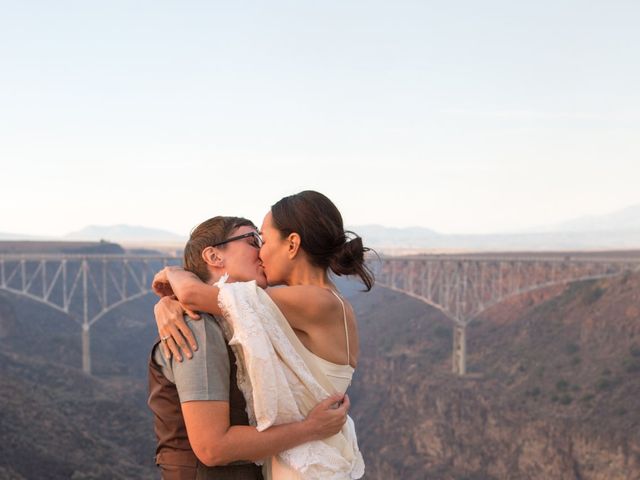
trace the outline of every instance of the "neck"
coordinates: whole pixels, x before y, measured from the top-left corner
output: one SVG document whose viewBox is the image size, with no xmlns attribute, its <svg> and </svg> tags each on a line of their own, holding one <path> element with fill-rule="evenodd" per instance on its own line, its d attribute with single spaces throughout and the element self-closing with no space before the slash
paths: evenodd
<svg viewBox="0 0 640 480">
<path fill-rule="evenodd" d="M 307 263 L 301 263 L 294 268 L 286 282 L 286 284 L 290 286 L 303 285 L 312 285 L 324 288 L 333 288 L 333 284 L 329 278 L 326 270 L 322 268 L 313 266 Z"/>
<path fill-rule="evenodd" d="M 206 283 L 209 285 L 213 285 L 224 275 L 224 271 L 220 271 L 217 269 L 210 269 L 209 272 L 210 273 L 208 281 L 204 283 Z M 228 279 L 231 280 L 231 278 Z"/>
</svg>

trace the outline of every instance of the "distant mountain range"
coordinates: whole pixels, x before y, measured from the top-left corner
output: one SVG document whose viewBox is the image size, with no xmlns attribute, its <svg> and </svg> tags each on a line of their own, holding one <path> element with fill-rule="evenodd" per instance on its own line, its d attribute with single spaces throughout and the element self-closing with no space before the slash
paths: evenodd
<svg viewBox="0 0 640 480">
<path fill-rule="evenodd" d="M 582 249 L 621 249 L 640 248 L 640 204 L 604 215 L 584 216 L 556 224 L 538 227 L 519 232 L 492 234 L 441 234 L 431 229 L 420 227 L 394 228 L 377 225 L 364 225 L 347 227 L 363 237 L 365 244 L 384 253 L 401 253 L 419 250 L 555 250 Z M 0 240 L 74 240 L 93 241 L 106 240 L 111 242 L 149 244 L 183 244 L 188 238 L 166 230 L 121 224 L 108 226 L 92 225 L 58 238 L 48 238 L 0 232 Z"/>
<path fill-rule="evenodd" d="M 492 234 L 441 234 L 430 229 L 417 227 L 407 228 L 391 228 L 375 225 L 354 226 L 350 228 L 363 237 L 365 244 L 384 252 L 400 253 L 415 250 L 555 250 L 584 249 L 621 249 L 640 248 L 640 204 L 607 214 L 581 217 L 552 225 L 539 227 L 520 232 Z"/>
<path fill-rule="evenodd" d="M 0 232 L 0 240 L 6 241 L 13 240 L 44 240 L 48 238 L 46 237 L 12 233 Z"/>
<path fill-rule="evenodd" d="M 188 238 L 169 231 L 141 226 L 135 226 L 123 224 L 109 226 L 91 225 L 86 227 L 78 231 L 67 234 L 64 238 L 71 240 L 106 240 L 120 242 L 149 242 L 160 243 L 164 242 L 175 243 L 185 243 Z"/>
<path fill-rule="evenodd" d="M 585 216 L 570 220 L 565 222 L 530 230 L 530 231 L 545 232 L 561 231 L 562 232 L 602 232 L 625 231 L 629 232 L 634 231 L 640 231 L 640 203 L 608 214 Z"/>
<path fill-rule="evenodd" d="M 421 236 L 414 233 L 406 235 L 403 229 L 386 229 L 376 226 L 374 236 L 368 233 L 370 226 L 351 228 L 363 237 L 365 245 L 384 253 L 398 254 L 432 250 L 443 251 L 513 251 L 576 250 L 635 249 L 640 248 L 640 229 L 633 231 L 620 230 L 602 231 L 553 231 L 541 233 L 499 234 L 480 234 L 474 235 L 452 234 L 433 234 L 431 230 L 425 229 L 425 233 Z"/>
</svg>

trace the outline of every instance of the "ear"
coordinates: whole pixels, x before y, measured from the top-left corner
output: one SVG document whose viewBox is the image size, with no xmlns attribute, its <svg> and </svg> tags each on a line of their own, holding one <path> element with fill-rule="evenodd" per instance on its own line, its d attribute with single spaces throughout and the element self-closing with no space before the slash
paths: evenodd
<svg viewBox="0 0 640 480">
<path fill-rule="evenodd" d="M 221 256 L 220 257 L 220 252 L 217 248 L 208 246 L 204 248 L 201 253 L 201 257 L 207 265 L 214 267 L 222 268 L 224 266 L 224 262 Z"/>
<path fill-rule="evenodd" d="M 300 251 L 300 246 L 301 240 L 300 235 L 294 232 L 289 235 L 287 239 L 288 245 L 288 253 L 289 259 L 294 259 Z"/>
</svg>

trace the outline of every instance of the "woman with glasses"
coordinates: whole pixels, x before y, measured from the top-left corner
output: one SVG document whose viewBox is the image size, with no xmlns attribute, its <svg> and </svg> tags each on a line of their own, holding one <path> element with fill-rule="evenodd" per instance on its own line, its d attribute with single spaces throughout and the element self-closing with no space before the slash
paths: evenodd
<svg viewBox="0 0 640 480">
<path fill-rule="evenodd" d="M 231 343 L 240 343 L 240 357 L 244 359 L 238 366 L 250 379 L 248 388 L 243 389 L 260 430 L 260 415 L 267 410 L 267 419 L 262 426 L 269 425 L 273 418 L 268 415 L 269 407 L 278 409 L 275 422 L 306 413 L 322 391 L 330 393 L 344 393 L 351 381 L 358 357 L 358 337 L 355 317 L 352 307 L 338 292 L 329 275 L 329 271 L 339 275 L 358 275 L 368 291 L 373 286 L 373 277 L 363 262 L 366 250 L 360 237 L 348 238 L 339 211 L 327 197 L 315 191 L 306 191 L 282 199 L 272 206 L 262 222 L 260 257 L 268 285 L 282 287 L 253 292 L 242 286 L 206 285 L 196 276 L 179 268 L 169 267 L 159 273 L 154 281 L 154 289 L 160 294 L 173 293 L 185 309 L 223 315 L 235 329 L 227 335 L 233 337 Z M 350 418 L 341 433 L 318 445 L 288 450 L 268 459 L 263 470 L 265 477 L 277 480 L 305 478 L 361 478 L 364 468 Z M 166 297 L 160 301 L 156 309 L 156 317 L 161 337 L 167 339 L 165 348 L 177 356 L 181 355 L 178 346 L 187 348 L 187 340 L 193 345 L 189 330 L 182 320 L 182 308 Z M 277 390 L 273 392 L 272 367 L 274 372 L 294 384 L 289 392 L 281 382 Z M 292 395 L 297 410 L 292 414 L 287 399 Z M 249 317 L 256 312 L 257 322 L 243 324 L 245 317 Z M 249 235 L 245 238 L 256 246 L 260 244 L 259 238 Z M 271 357 L 278 359 L 278 366 L 268 363 Z M 227 238 L 226 242 L 242 241 L 246 239 Z M 259 342 L 264 338 L 268 339 L 267 346 Z M 272 392 L 260 391 L 263 385 Z M 277 397 L 271 403 L 267 397 Z"/>
</svg>

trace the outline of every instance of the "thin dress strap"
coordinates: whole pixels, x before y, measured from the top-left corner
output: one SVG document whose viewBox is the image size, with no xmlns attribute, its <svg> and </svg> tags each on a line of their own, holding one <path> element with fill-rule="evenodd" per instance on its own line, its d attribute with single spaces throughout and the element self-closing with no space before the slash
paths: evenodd
<svg viewBox="0 0 640 480">
<path fill-rule="evenodd" d="M 349 334 L 347 325 L 346 310 L 344 302 L 340 296 L 334 290 L 330 289 L 329 289 L 338 299 L 340 302 L 342 306 L 343 312 L 343 318 L 345 331 L 347 351 L 347 365 L 350 365 L 350 355 L 349 338 Z"/>
</svg>

